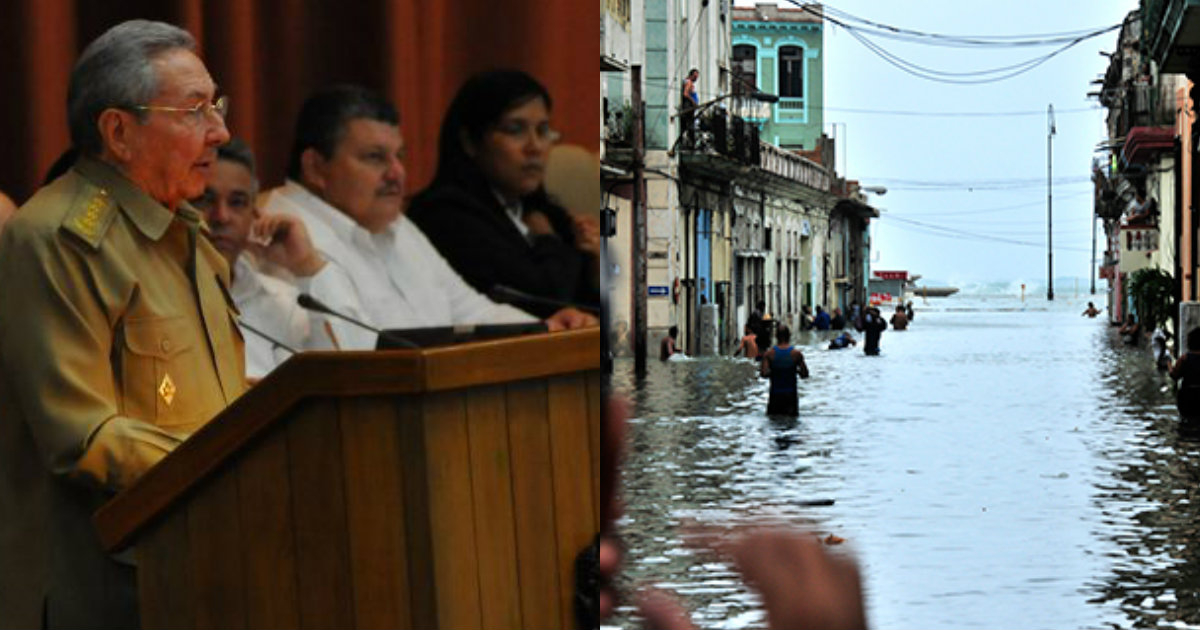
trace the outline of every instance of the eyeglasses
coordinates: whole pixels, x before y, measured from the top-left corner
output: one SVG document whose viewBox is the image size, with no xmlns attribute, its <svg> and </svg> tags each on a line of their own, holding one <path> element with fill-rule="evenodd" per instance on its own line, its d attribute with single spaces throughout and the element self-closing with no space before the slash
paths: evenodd
<svg viewBox="0 0 1200 630">
<path fill-rule="evenodd" d="M 550 144 L 556 143 L 561 138 L 561 134 L 552 128 L 545 122 L 533 125 L 521 120 L 507 120 L 494 126 L 494 130 L 515 140 L 522 140 L 532 132 L 535 138 L 539 141 Z"/>
<path fill-rule="evenodd" d="M 229 105 L 228 96 L 220 96 L 213 102 L 202 102 L 193 107 L 189 108 L 153 105 L 142 105 L 132 106 L 131 109 L 142 111 L 177 112 L 185 113 L 188 120 L 196 124 L 206 121 L 211 115 L 215 115 L 223 121 L 228 113 Z"/>
</svg>

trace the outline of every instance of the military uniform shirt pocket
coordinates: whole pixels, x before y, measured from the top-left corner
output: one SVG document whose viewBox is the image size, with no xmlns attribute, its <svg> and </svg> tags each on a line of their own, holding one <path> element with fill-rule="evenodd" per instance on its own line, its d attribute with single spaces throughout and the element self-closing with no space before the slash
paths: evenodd
<svg viewBox="0 0 1200 630">
<path fill-rule="evenodd" d="M 196 367 L 193 355 L 193 339 L 195 325 L 183 316 L 131 319 L 125 323 L 122 380 L 126 415 L 159 426 L 169 426 L 195 423 L 207 418 L 197 418 L 197 398 L 200 392 L 193 381 Z"/>
</svg>

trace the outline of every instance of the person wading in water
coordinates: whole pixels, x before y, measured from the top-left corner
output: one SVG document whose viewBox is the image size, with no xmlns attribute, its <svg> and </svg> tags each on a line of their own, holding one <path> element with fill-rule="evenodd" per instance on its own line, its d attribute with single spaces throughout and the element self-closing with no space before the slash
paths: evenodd
<svg viewBox="0 0 1200 630">
<path fill-rule="evenodd" d="M 1186 334 L 1187 352 L 1178 358 L 1170 368 L 1169 373 L 1173 379 L 1181 380 L 1176 395 L 1176 403 L 1181 419 L 1194 422 L 1200 420 L 1200 328 L 1194 328 Z"/>
<path fill-rule="evenodd" d="M 797 375 L 806 380 L 810 375 L 801 351 L 790 344 L 790 330 L 786 327 L 780 327 L 776 333 L 778 344 L 767 351 L 763 356 L 761 369 L 762 377 L 770 377 L 770 392 L 767 409 L 767 415 L 783 415 L 798 416 Z"/>
</svg>

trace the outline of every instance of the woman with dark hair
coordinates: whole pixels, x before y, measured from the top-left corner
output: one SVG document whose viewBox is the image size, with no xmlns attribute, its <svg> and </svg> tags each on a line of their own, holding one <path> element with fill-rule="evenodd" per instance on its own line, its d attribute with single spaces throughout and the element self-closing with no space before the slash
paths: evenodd
<svg viewBox="0 0 1200 630">
<path fill-rule="evenodd" d="M 438 169 L 432 184 L 415 197 L 407 213 L 469 285 L 484 293 L 502 285 L 542 299 L 598 305 L 598 227 L 592 219 L 575 218 L 548 197 L 544 184 L 546 161 L 558 134 L 550 126 L 551 99 L 545 88 L 527 73 L 513 70 L 496 70 L 475 75 L 462 86 L 449 107 L 440 131 Z M 532 300 L 515 300 L 514 305 L 544 318 L 562 307 Z"/>
</svg>

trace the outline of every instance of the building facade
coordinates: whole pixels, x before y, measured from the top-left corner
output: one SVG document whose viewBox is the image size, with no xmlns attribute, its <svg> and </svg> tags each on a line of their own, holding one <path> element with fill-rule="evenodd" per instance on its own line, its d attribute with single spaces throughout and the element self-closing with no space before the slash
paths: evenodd
<svg viewBox="0 0 1200 630">
<path fill-rule="evenodd" d="M 1093 94 L 1107 110 L 1108 140 L 1100 157 L 1094 159 L 1095 217 L 1103 224 L 1105 245 L 1099 274 L 1108 284 L 1108 311 L 1114 324 L 1136 315 L 1134 302 L 1128 290 L 1131 275 L 1143 269 L 1160 269 L 1174 278 L 1174 298 L 1177 303 L 1196 301 L 1195 264 L 1196 259 L 1191 187 L 1193 132 L 1189 82 L 1184 75 L 1162 71 L 1173 65 L 1153 56 L 1161 25 L 1149 20 L 1144 7 L 1126 16 L 1106 74 L 1095 82 L 1101 89 Z M 1178 331 L 1177 317 L 1168 327 Z"/>
<path fill-rule="evenodd" d="M 851 300 L 866 301 L 867 221 L 879 215 L 833 170 L 833 145 L 821 133 L 821 23 L 807 18 L 821 7 L 799 13 L 785 36 L 773 36 L 779 50 L 765 51 L 765 39 L 756 40 L 767 60 L 781 51 L 792 60 L 795 44 L 804 50 L 795 96 L 764 97 L 765 89 L 748 90 L 736 78 L 734 34 L 736 10 L 729 3 L 704 0 L 630 0 L 627 8 L 616 0 L 605 0 L 601 85 L 604 119 L 602 182 L 607 206 L 616 211 L 616 235 L 609 240 L 617 276 L 611 305 L 616 354 L 630 354 L 643 334 L 651 356 L 669 327 L 679 327 L 678 347 L 692 355 L 730 352 L 741 335 L 742 326 L 760 300 L 775 320 L 798 326 L 803 306 L 847 306 Z M 696 104 L 683 101 L 683 82 L 692 68 L 698 71 Z M 784 113 L 787 128 L 774 124 L 778 106 L 801 112 L 802 118 Z M 635 314 L 640 303 L 645 305 L 647 330 L 637 331 Z M 634 242 L 639 224 L 644 221 L 646 237 L 644 249 Z M 645 269 L 646 290 L 635 292 L 635 277 Z M 792 12 L 762 5 L 757 10 L 790 17 Z M 635 103 L 635 76 L 641 76 L 641 103 Z M 640 140 L 645 149 L 640 160 L 634 148 Z M 774 141 L 785 132 L 787 145 Z M 772 78 L 764 87 L 780 87 Z M 773 60 L 762 65 L 775 72 Z"/>
<path fill-rule="evenodd" d="M 814 150 L 823 131 L 824 80 L 822 7 L 816 3 L 794 8 L 761 3 L 752 8 L 734 8 L 733 13 L 733 79 L 735 92 L 748 96 L 755 91 L 778 95 L 779 101 L 753 120 L 762 126 L 761 139 L 781 148 L 795 150 Z"/>
</svg>

